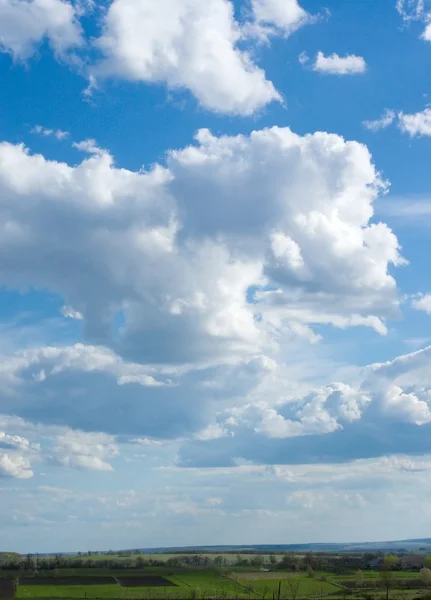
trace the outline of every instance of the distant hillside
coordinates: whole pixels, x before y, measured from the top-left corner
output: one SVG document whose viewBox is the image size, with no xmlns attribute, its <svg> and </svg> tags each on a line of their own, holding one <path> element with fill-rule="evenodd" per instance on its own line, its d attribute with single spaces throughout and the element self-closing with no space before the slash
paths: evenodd
<svg viewBox="0 0 431 600">
<path fill-rule="evenodd" d="M 209 546 L 189 546 L 179 547 L 145 548 L 141 549 L 142 552 L 148 554 L 190 552 L 196 551 L 205 552 L 224 552 L 259 551 L 263 553 L 279 552 L 299 551 L 358 552 L 392 551 L 405 552 L 422 552 L 431 553 L 431 538 L 401 540 L 373 542 L 327 543 L 287 544 L 259 544 L 251 546 L 235 545 Z"/>
<path fill-rule="evenodd" d="M 97 551 L 98 554 L 134 553 L 139 552 L 143 554 L 164 554 L 208 553 L 240 553 L 255 552 L 265 554 L 279 554 L 285 552 L 349 552 L 353 553 L 376 552 L 380 551 L 401 553 L 414 552 L 431 554 L 431 538 L 424 538 L 371 542 L 325 543 L 279 544 L 234 545 L 204 545 L 192 546 L 140 548 L 126 549 L 106 552 L 101 550 Z M 77 552 L 60 552 L 64 556 L 76 556 Z M 44 556 L 52 556 L 57 553 L 45 553 Z M 11 555 L 15 553 L 2 553 Z"/>
</svg>

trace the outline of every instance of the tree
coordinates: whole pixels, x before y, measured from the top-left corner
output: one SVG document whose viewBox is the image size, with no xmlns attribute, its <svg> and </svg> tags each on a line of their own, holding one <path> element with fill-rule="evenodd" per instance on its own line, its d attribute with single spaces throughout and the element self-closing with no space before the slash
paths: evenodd
<svg viewBox="0 0 431 600">
<path fill-rule="evenodd" d="M 299 577 L 290 577 L 285 580 L 287 586 L 289 590 L 290 596 L 292 600 L 296 600 L 298 594 L 301 581 Z"/>
<path fill-rule="evenodd" d="M 420 575 L 421 579 L 425 586 L 427 586 L 431 585 L 431 569 L 425 567 L 420 570 Z"/>
<path fill-rule="evenodd" d="M 389 593 L 394 584 L 394 577 L 392 571 L 387 569 L 382 569 L 379 573 L 379 580 L 383 588 L 385 589 L 386 593 L 386 600 L 389 600 Z"/>
<path fill-rule="evenodd" d="M 253 556 L 253 557 L 250 561 L 251 566 L 256 567 L 254 568 L 260 569 L 262 566 L 264 562 L 264 560 L 262 556 L 260 555 L 255 555 L 257 556 Z"/>
<path fill-rule="evenodd" d="M 304 557 L 304 565 L 307 567 L 314 567 L 314 557 L 312 552 L 307 552 Z"/>
<path fill-rule="evenodd" d="M 270 591 L 270 589 L 266 584 L 265 586 L 261 588 L 261 594 L 262 600 L 266 600 L 265 599 L 267 595 Z"/>
<path fill-rule="evenodd" d="M 399 557 L 393 554 L 388 554 L 384 556 L 383 563 L 383 569 L 389 571 L 393 570 L 398 564 L 399 562 Z"/>
<path fill-rule="evenodd" d="M 424 566 L 427 568 L 431 569 L 431 555 L 427 555 L 424 559 Z"/>
<path fill-rule="evenodd" d="M 314 577 L 314 573 L 313 568 L 309 565 L 307 568 L 307 573 L 308 577 L 312 578 Z"/>
<path fill-rule="evenodd" d="M 355 577 L 356 587 L 361 588 L 363 587 L 364 583 L 364 575 L 363 573 L 360 569 L 356 572 Z"/>
<path fill-rule="evenodd" d="M 277 561 L 276 556 L 273 554 L 272 553 L 269 557 L 269 561 L 271 565 L 271 566 L 275 566 Z"/>
<path fill-rule="evenodd" d="M 215 556 L 214 562 L 215 566 L 220 567 L 222 566 L 223 562 L 223 557 L 221 556 L 217 556 L 216 558 Z"/>
</svg>

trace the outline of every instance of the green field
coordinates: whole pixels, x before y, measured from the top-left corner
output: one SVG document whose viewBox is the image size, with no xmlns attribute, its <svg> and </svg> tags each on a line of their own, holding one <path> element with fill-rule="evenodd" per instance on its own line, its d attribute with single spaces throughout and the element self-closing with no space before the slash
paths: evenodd
<svg viewBox="0 0 431 600">
<path fill-rule="evenodd" d="M 282 599 L 292 597 L 291 582 L 294 582 L 297 597 L 310 597 L 314 595 L 327 596 L 339 593 L 341 588 L 329 582 L 311 578 L 305 575 L 299 575 L 295 573 L 282 572 L 256 573 L 251 572 L 249 573 L 236 573 L 231 576 L 238 582 L 243 585 L 246 590 L 251 589 L 258 596 L 272 598 L 273 594 L 278 595 L 279 584 Z"/>
<path fill-rule="evenodd" d="M 51 599 L 55 598 L 86 599 L 105 599 L 178 600 L 194 599 L 193 600 L 227 599 L 270 600 L 276 598 L 280 588 L 280 599 L 285 600 L 295 598 L 299 600 L 341 599 L 349 596 L 355 600 L 362 600 L 366 586 L 370 582 L 375 582 L 377 586 L 367 589 L 376 600 L 380 600 L 386 594 L 379 584 L 379 572 L 363 571 L 363 587 L 355 585 L 356 577 L 354 572 L 340 574 L 316 572 L 312 578 L 303 571 L 295 573 L 279 570 L 269 572 L 242 568 L 232 568 L 220 570 L 213 568 L 178 567 L 147 567 L 143 569 L 116 569 L 101 568 L 97 567 L 89 568 L 60 569 L 55 572 L 40 572 L 35 576 L 34 572 L 21 572 L 18 577 L 16 593 L 17 598 Z M 393 587 L 390 591 L 390 599 L 412 600 L 425 592 L 425 587 L 421 583 L 419 573 L 393 571 Z M 414 581 L 418 584 L 415 589 L 403 589 L 403 583 L 407 580 Z M 147 578 L 144 584 L 142 578 Z"/>
<path fill-rule="evenodd" d="M 52 577 L 52 583 L 40 585 L 17 585 L 16 598 L 131 598 L 154 599 L 184 599 L 193 597 L 208 598 L 242 598 L 249 597 L 249 593 L 245 591 L 244 587 L 232 579 L 224 576 L 213 570 L 176 570 L 174 574 L 168 574 L 165 569 L 144 570 L 141 574 L 135 572 L 109 572 L 104 569 L 92 569 L 91 575 L 105 576 L 109 574 L 122 579 L 133 579 L 138 576 L 153 574 L 161 575 L 176 585 L 171 587 L 159 586 L 154 587 L 150 586 L 123 587 L 116 583 L 100 585 L 95 584 L 84 585 L 83 569 L 66 569 L 60 571 L 57 577 Z M 75 575 L 80 585 L 56 585 L 56 578 L 64 576 Z"/>
</svg>

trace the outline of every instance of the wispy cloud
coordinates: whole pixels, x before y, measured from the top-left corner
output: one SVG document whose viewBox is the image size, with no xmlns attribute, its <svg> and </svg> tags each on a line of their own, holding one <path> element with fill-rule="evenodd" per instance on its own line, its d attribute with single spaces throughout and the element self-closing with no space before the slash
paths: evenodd
<svg viewBox="0 0 431 600">
<path fill-rule="evenodd" d="M 380 215 L 384 215 L 388 217 L 399 218 L 405 221 L 420 222 L 426 223 L 428 225 L 431 218 L 431 196 L 408 196 L 402 197 L 390 196 L 376 204 L 376 213 Z"/>
<path fill-rule="evenodd" d="M 420 37 L 426 41 L 431 41 L 431 4 L 430 0 L 397 0 L 396 4 L 396 8 L 405 23 L 409 23 L 414 21 L 426 23 L 426 27 Z"/>
<path fill-rule="evenodd" d="M 385 109 L 381 116 L 375 120 L 365 120 L 362 122 L 363 126 L 370 130 L 374 132 L 386 128 L 391 125 L 394 121 L 396 116 L 395 111 L 391 109 Z"/>
<path fill-rule="evenodd" d="M 70 134 L 69 132 L 59 129 L 52 129 L 44 127 L 41 125 L 36 125 L 32 128 L 31 133 L 40 135 L 46 137 L 52 136 L 61 141 L 67 138 Z"/>
</svg>

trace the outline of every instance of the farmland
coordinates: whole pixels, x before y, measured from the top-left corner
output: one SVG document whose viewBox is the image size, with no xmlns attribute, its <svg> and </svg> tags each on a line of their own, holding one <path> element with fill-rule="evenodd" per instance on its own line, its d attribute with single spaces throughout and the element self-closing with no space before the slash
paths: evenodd
<svg viewBox="0 0 431 600">
<path fill-rule="evenodd" d="M 109 573 L 109 571 L 97 569 L 97 574 L 85 575 L 80 574 L 78 569 L 64 569 L 55 575 L 31 577 L 27 574 L 23 577 L 17 577 L 16 598 L 133 598 L 154 599 L 183 599 L 200 597 L 217 598 L 243 598 L 251 596 L 243 586 L 232 579 L 212 570 L 188 570 L 180 569 L 176 572 L 168 572 L 164 569 L 153 569 L 151 573 L 147 570 L 142 573 L 122 571 Z M 1 598 L 12 598 L 12 585 L 13 579 L 8 579 L 9 586 L 5 588 L 4 593 L 0 593 Z"/>
<path fill-rule="evenodd" d="M 382 555 L 377 556 L 345 555 L 333 553 L 305 554 L 286 553 L 281 555 L 244 552 L 243 554 L 181 553 L 143 555 L 139 552 L 92 554 L 13 557 L 0 567 L 0 598 L 19 598 L 47 600 L 58 598 L 70 599 L 193 600 L 322 600 L 415 600 L 426 596 L 431 587 L 431 556 L 421 555 L 412 556 Z M 377 568 L 371 568 L 370 560 L 377 561 Z M 410 566 L 410 570 L 402 567 L 406 563 Z M 412 569 L 412 560 L 417 562 Z"/>
<path fill-rule="evenodd" d="M 163 568 L 152 568 L 139 571 L 133 570 L 110 571 L 106 569 L 91 569 L 91 574 L 85 569 L 60 569 L 54 574 L 37 574 L 23 573 L 22 576 L 0 580 L 0 598 L 50 599 L 59 598 L 82 599 L 100 599 L 185 600 L 226 599 L 271 600 L 280 594 L 280 599 L 287 600 L 309 599 L 313 600 L 354 598 L 358 600 L 369 597 L 369 592 L 378 600 L 385 598 L 385 593 L 379 581 L 379 573 L 370 571 L 365 572 L 359 587 L 355 573 L 335 574 L 319 572 L 312 575 L 303 572 L 275 571 L 271 572 L 235 570 L 223 571 L 215 569 L 182 568 L 174 570 Z M 394 571 L 389 598 L 410 600 L 425 592 L 425 587 L 418 574 Z"/>
</svg>

